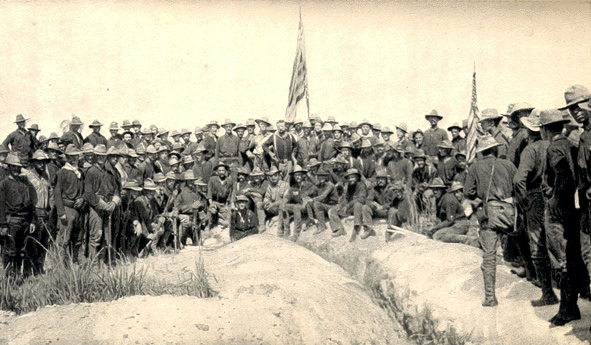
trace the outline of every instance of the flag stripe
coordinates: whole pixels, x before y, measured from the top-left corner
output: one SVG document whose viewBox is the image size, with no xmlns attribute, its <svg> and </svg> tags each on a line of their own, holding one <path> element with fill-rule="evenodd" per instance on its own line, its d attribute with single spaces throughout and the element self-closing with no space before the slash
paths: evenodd
<svg viewBox="0 0 591 345">
<path fill-rule="evenodd" d="M 470 112 L 468 118 L 468 131 L 466 143 L 467 155 L 467 159 L 468 163 L 472 162 L 476 154 L 476 148 L 477 136 L 479 117 L 479 112 L 477 104 L 476 79 L 476 74 L 475 70 L 473 74 L 472 87 L 472 92 Z"/>
<path fill-rule="evenodd" d="M 307 82 L 307 72 L 305 56 L 304 39 L 303 27 L 300 12 L 300 20 L 298 30 L 298 40 L 291 81 L 290 83 L 288 99 L 288 104 L 286 109 L 285 118 L 288 121 L 293 121 L 297 114 L 298 104 L 306 97 L 306 106 L 309 118 L 309 102 Z"/>
</svg>

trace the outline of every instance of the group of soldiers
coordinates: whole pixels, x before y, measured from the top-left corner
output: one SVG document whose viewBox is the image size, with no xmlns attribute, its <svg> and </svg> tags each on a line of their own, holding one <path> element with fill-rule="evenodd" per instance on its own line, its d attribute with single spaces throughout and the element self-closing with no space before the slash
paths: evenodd
<svg viewBox="0 0 591 345">
<path fill-rule="evenodd" d="M 103 125 L 96 119 L 88 126 L 93 132 L 83 138 L 81 119 L 75 115 L 62 135 L 39 136 L 40 128 L 35 124 L 28 126 L 26 117 L 17 114 L 17 128 L 0 145 L 0 242 L 5 274 L 41 274 L 47 248 L 52 244 L 76 262 L 87 258 L 111 264 L 119 255 L 145 255 L 160 250 L 175 250 L 189 243 L 200 245 L 205 234 L 217 226 L 227 228 L 232 241 L 266 231 L 271 219 L 276 218 L 279 236 L 297 240 L 301 232 L 313 229 L 316 235 L 329 229 L 334 238 L 346 235 L 343 218 L 354 217 L 349 242 L 376 236 L 374 219 L 384 218 L 388 226 L 384 240 L 390 241 L 395 230 L 425 217 L 434 220 L 422 232 L 432 239 L 469 245 L 483 249 L 484 306 L 496 306 L 495 281 L 497 250 L 501 245 L 506 261 L 511 261 L 515 272 L 541 287 L 543 295 L 531 305 L 539 306 L 559 303 L 552 287 L 555 282 L 561 291 L 559 311 L 550 323 L 558 326 L 581 317 L 576 303 L 579 295 L 589 298 L 589 274 L 591 270 L 590 218 L 591 178 L 587 169 L 591 139 L 589 90 L 578 84 L 565 90 L 566 107 L 541 111 L 526 103 L 511 104 L 505 115 L 492 108 L 483 110 L 478 120 L 475 157 L 467 152 L 468 119 L 444 129 L 438 126 L 443 117 L 435 110 L 425 115 L 430 128 L 410 132 L 405 122 L 391 128 L 367 121 L 340 123 L 330 116 L 325 121 L 315 115 L 306 120 L 270 122 L 268 118 L 249 119 L 245 124 L 213 121 L 202 127 L 170 132 L 154 125 L 144 126 L 137 120 L 110 123 L 108 140 L 101 132 Z M 499 215 L 515 216 L 507 226 L 498 223 Z"/>
</svg>

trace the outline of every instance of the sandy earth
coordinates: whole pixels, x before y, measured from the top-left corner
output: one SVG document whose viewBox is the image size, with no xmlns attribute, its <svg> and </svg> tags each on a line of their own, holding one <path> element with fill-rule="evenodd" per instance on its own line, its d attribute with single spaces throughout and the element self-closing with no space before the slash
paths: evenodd
<svg viewBox="0 0 591 345">
<path fill-rule="evenodd" d="M 300 246 L 268 234 L 248 238 L 220 248 L 201 251 L 207 271 L 212 274 L 210 280 L 218 294 L 215 298 L 203 299 L 186 296 L 181 297 L 165 296 L 154 297 L 142 296 L 128 297 L 114 302 L 46 307 L 38 311 L 17 317 L 4 314 L 0 318 L 0 344 L 251 344 L 408 344 L 404 334 L 385 312 L 371 301 L 360 283 L 352 279 L 338 266 L 328 262 Z M 200 254 L 197 247 L 187 247 L 176 255 L 161 255 L 138 261 L 138 265 L 146 265 L 153 274 L 170 279 L 179 279 L 195 269 L 195 263 Z"/>
<path fill-rule="evenodd" d="M 438 321 L 438 328 L 441 332 L 451 326 L 474 343 L 495 344 L 536 344 L 589 344 L 591 337 L 591 301 L 579 300 L 582 318 L 563 327 L 549 328 L 548 320 L 558 311 L 558 305 L 535 308 L 531 307 L 530 300 L 540 298 L 540 289 L 510 273 L 510 268 L 502 264 L 497 266 L 496 286 L 499 305 L 495 308 L 484 308 L 480 305 L 484 297 L 480 250 L 466 245 L 441 243 L 411 232 L 399 234 L 387 245 L 384 240 L 384 223 L 375 227 L 379 235 L 365 240 L 358 240 L 351 245 L 346 236 L 333 239 L 327 232 L 315 236 L 310 232 L 304 232 L 298 242 L 331 261 L 339 264 L 359 281 L 364 282 L 367 288 L 378 289 L 387 297 L 397 300 L 398 308 L 403 311 L 403 322 L 407 322 L 410 329 L 419 328 L 426 307 L 430 310 L 433 318 Z M 345 228 L 350 235 L 352 223 L 345 223 Z"/>
</svg>

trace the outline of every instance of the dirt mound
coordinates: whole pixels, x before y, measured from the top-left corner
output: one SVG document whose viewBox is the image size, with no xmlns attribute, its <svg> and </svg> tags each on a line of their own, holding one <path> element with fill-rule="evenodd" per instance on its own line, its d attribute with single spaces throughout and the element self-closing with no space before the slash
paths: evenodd
<svg viewBox="0 0 591 345">
<path fill-rule="evenodd" d="M 332 262 L 337 263 L 364 285 L 404 328 L 412 339 L 418 339 L 420 343 L 462 343 L 509 344 L 588 344 L 591 337 L 589 330 L 591 323 L 591 304 L 587 301 L 579 301 L 583 319 L 550 330 L 548 321 L 557 311 L 558 305 L 536 308 L 531 307 L 530 300 L 540 298 L 540 289 L 510 273 L 510 269 L 503 265 L 497 266 L 497 297 L 500 304 L 494 308 L 485 308 L 481 306 L 484 295 L 481 267 L 481 250 L 466 245 L 441 243 L 411 232 L 400 233 L 387 245 L 384 240 L 385 224 L 376 226 L 378 236 L 349 243 L 348 236 L 333 238 L 326 232 L 315 236 L 309 231 L 303 233 L 298 242 Z M 352 223 L 344 225 L 350 235 Z"/>
<path fill-rule="evenodd" d="M 196 247 L 188 247 L 176 255 L 162 255 L 138 261 L 138 265 L 148 267 L 150 273 L 168 279 L 181 279 L 195 268 L 196 261 L 202 254 L 206 270 L 212 274 L 210 281 L 218 294 L 215 298 L 206 299 L 166 296 L 152 297 L 138 296 L 121 299 L 113 302 L 49 307 L 18 317 L 0 316 L 0 343 L 17 344 L 231 344 L 408 344 L 401 328 L 395 325 L 384 310 L 375 305 L 359 283 L 352 279 L 340 268 L 305 249 L 288 241 L 265 234 L 248 238 L 215 250 L 199 252 Z"/>
</svg>

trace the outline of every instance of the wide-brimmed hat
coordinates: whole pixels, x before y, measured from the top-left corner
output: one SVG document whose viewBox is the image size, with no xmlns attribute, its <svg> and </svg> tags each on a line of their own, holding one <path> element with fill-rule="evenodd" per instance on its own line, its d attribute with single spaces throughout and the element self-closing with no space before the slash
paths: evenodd
<svg viewBox="0 0 591 345">
<path fill-rule="evenodd" d="M 132 125 L 130 121 L 128 120 L 124 120 L 122 124 L 122 128 L 131 127 Z"/>
<path fill-rule="evenodd" d="M 128 149 L 127 152 L 127 156 L 133 158 L 138 158 L 139 156 L 134 149 Z"/>
<path fill-rule="evenodd" d="M 333 158 L 332 163 L 335 164 L 349 164 L 349 163 L 345 158 L 340 155 L 336 156 L 338 157 Z"/>
<path fill-rule="evenodd" d="M 196 126 L 194 132 L 195 135 L 198 135 L 203 133 L 203 130 L 200 128 L 202 127 Z"/>
<path fill-rule="evenodd" d="M 132 125 L 133 126 L 142 126 L 140 121 L 136 119 L 137 120 L 133 120 Z"/>
<path fill-rule="evenodd" d="M 315 166 L 323 164 L 315 158 L 311 158 L 308 162 L 307 167 L 310 168 L 314 167 Z"/>
<path fill-rule="evenodd" d="M 244 166 L 241 167 L 236 170 L 237 175 L 238 174 L 245 175 L 249 175 L 250 173 L 248 168 Z"/>
<path fill-rule="evenodd" d="M 355 121 L 353 121 L 349 123 L 349 128 L 352 129 L 357 129 L 359 126 L 357 122 Z"/>
<path fill-rule="evenodd" d="M 104 125 L 97 120 L 95 120 L 87 127 L 91 128 L 96 127 L 100 127 Z"/>
<path fill-rule="evenodd" d="M 302 127 L 303 128 L 312 128 L 312 126 L 309 120 L 305 120 L 304 122 L 303 120 Z"/>
<path fill-rule="evenodd" d="M 275 166 L 272 166 L 268 172 L 266 172 L 267 176 L 272 176 L 280 172 Z"/>
<path fill-rule="evenodd" d="M 41 150 L 36 150 L 33 154 L 30 160 L 33 161 L 39 161 L 50 160 L 49 156 L 43 151 Z M 74 148 L 77 150 L 75 147 Z M 67 152 L 67 149 L 66 150 Z"/>
<path fill-rule="evenodd" d="M 540 131 L 541 124 L 540 121 L 540 113 L 542 112 L 537 109 L 532 110 L 532 111 L 529 116 L 520 118 L 520 122 L 528 129 L 536 132 Z"/>
<path fill-rule="evenodd" d="M 169 133 L 169 131 L 164 128 L 160 128 L 158 131 L 157 136 L 161 136 Z"/>
<path fill-rule="evenodd" d="M 71 144 L 70 144 L 66 147 L 65 151 L 65 155 L 70 156 L 77 156 L 83 153 L 80 151 L 75 145 Z M 50 157 L 46 158 L 49 159 L 49 158 Z"/>
<path fill-rule="evenodd" d="M 255 120 L 252 118 L 248 118 L 250 119 L 247 119 L 246 123 L 246 127 L 253 126 L 255 126 Z"/>
<path fill-rule="evenodd" d="M 15 123 L 25 122 L 25 121 L 29 120 L 29 118 L 25 118 L 22 114 L 17 114 L 19 115 L 16 115 Z"/>
<path fill-rule="evenodd" d="M 211 120 L 209 124 L 206 125 L 207 128 L 208 126 L 208 128 L 212 126 L 220 127 L 220 125 L 219 125 L 217 120 Z"/>
<path fill-rule="evenodd" d="M 292 172 L 289 173 L 291 174 L 302 173 L 306 174 L 308 171 L 300 166 L 299 165 L 295 165 L 295 166 Z"/>
<path fill-rule="evenodd" d="M 439 144 L 437 146 L 438 148 L 445 149 L 452 149 L 454 148 L 452 144 L 449 140 L 444 140 Z"/>
<path fill-rule="evenodd" d="M 488 135 L 487 135 L 480 138 L 475 153 L 479 153 L 491 148 L 496 147 L 500 145 L 492 136 Z"/>
<path fill-rule="evenodd" d="M 196 147 L 194 151 L 194 153 L 206 152 L 208 150 L 205 147 L 202 143 L 199 143 Z"/>
<path fill-rule="evenodd" d="M 29 126 L 28 129 L 30 131 L 40 131 L 38 124 L 33 124 Z"/>
<path fill-rule="evenodd" d="M 175 130 L 173 130 L 170 134 L 170 136 L 174 138 L 176 136 L 181 136 L 181 133 L 179 131 Z"/>
<path fill-rule="evenodd" d="M 58 145 L 54 142 L 50 142 L 46 148 L 46 150 L 52 150 L 57 152 L 62 153 L 62 151 Z"/>
<path fill-rule="evenodd" d="M 264 123 L 266 126 L 270 126 L 271 124 L 268 117 L 267 116 L 263 116 L 259 119 L 256 119 L 255 122 L 260 125 L 260 123 Z"/>
<path fill-rule="evenodd" d="M 110 127 L 109 125 L 109 130 L 117 130 L 117 131 L 119 130 L 118 123 L 116 122 L 111 122 Z"/>
<path fill-rule="evenodd" d="M 232 129 L 235 131 L 237 131 L 241 129 L 244 130 L 248 129 L 247 128 L 244 124 L 240 123 L 239 123 Z"/>
<path fill-rule="evenodd" d="M 486 120 L 494 120 L 501 119 L 502 117 L 502 115 L 498 113 L 497 109 L 491 108 L 486 108 L 488 109 L 484 109 L 481 113 L 480 120 L 478 121 L 482 122 Z"/>
<path fill-rule="evenodd" d="M 591 93 L 585 86 L 581 85 L 573 85 L 565 90 L 564 95 L 565 100 L 566 104 L 564 107 L 558 108 L 558 110 L 565 110 L 574 105 L 588 101 L 591 97 Z"/>
<path fill-rule="evenodd" d="M 347 170 L 344 176 L 346 179 L 349 176 L 356 174 L 356 175 L 361 176 L 361 174 L 357 169 L 353 168 Z"/>
<path fill-rule="evenodd" d="M 338 131 L 343 132 L 342 128 L 337 124 L 335 124 L 332 129 L 333 132 Z"/>
<path fill-rule="evenodd" d="M 172 150 L 175 151 L 181 152 L 184 151 L 184 147 L 182 143 L 178 142 L 176 142 L 172 144 Z"/>
<path fill-rule="evenodd" d="M 264 172 L 258 167 L 255 167 L 249 175 L 249 176 L 253 177 L 264 176 Z"/>
<path fill-rule="evenodd" d="M 43 136 L 45 135 L 40 135 L 38 139 L 38 140 L 40 144 L 46 142 L 48 140 L 47 137 Z"/>
<path fill-rule="evenodd" d="M 178 180 L 178 178 L 174 171 L 169 171 L 165 176 L 167 180 Z"/>
<path fill-rule="evenodd" d="M 518 114 L 515 114 L 522 111 L 524 112 L 527 111 L 530 111 L 534 109 L 535 108 L 528 103 L 526 102 L 519 102 L 521 103 L 516 103 L 513 107 L 509 115 L 513 121 L 516 121 L 517 119 L 513 117 Z"/>
<path fill-rule="evenodd" d="M 235 200 L 237 201 L 235 202 L 249 202 L 249 201 L 248 197 L 243 194 L 241 194 L 237 196 Z"/>
<path fill-rule="evenodd" d="M 92 153 L 94 152 L 94 148 L 92 144 L 88 142 L 84 144 L 83 145 L 81 149 L 81 153 L 85 154 L 88 153 Z"/>
<path fill-rule="evenodd" d="M 331 174 L 328 172 L 329 171 L 323 168 L 320 168 L 315 174 L 315 175 L 320 176 L 328 176 Z"/>
<path fill-rule="evenodd" d="M 540 126 L 542 127 L 547 126 L 553 124 L 565 124 L 570 122 L 569 118 L 565 118 L 563 112 L 557 109 L 549 109 L 541 111 L 540 116 Z"/>
<path fill-rule="evenodd" d="M 451 193 L 455 192 L 459 190 L 463 190 L 463 186 L 461 182 L 457 181 L 453 181 L 450 187 L 449 186 L 448 192 Z"/>
<path fill-rule="evenodd" d="M 23 166 L 19 157 L 16 153 L 9 153 L 6 158 L 4 163 L 8 165 L 18 166 L 23 167 Z"/>
<path fill-rule="evenodd" d="M 335 125 L 334 124 L 338 123 L 335 118 L 334 116 L 330 115 L 328 116 L 326 121 L 323 122 L 328 123 Z"/>
<path fill-rule="evenodd" d="M 95 146 L 93 152 L 96 155 L 100 155 L 102 156 L 107 155 L 107 150 L 106 146 L 102 144 L 99 144 Z"/>
<path fill-rule="evenodd" d="M 200 177 L 198 178 L 194 181 L 194 184 L 197 186 L 204 187 L 208 186 L 208 184 L 204 182 L 202 178 Z"/>
<path fill-rule="evenodd" d="M 150 125 L 150 129 L 152 133 L 152 134 L 156 135 L 158 132 L 158 127 L 154 125 Z"/>
<path fill-rule="evenodd" d="M 359 128 L 362 127 L 364 125 L 368 125 L 371 129 L 372 125 L 368 120 L 364 118 L 363 120 L 362 118 L 361 124 L 360 122 L 358 126 Z M 353 128 L 352 124 L 351 123 L 351 128 Z"/>
<path fill-rule="evenodd" d="M 170 149 L 165 145 L 161 145 L 157 150 L 158 153 L 163 152 L 165 151 L 170 152 Z"/>
<path fill-rule="evenodd" d="M 375 142 L 373 146 L 375 147 L 384 146 L 386 143 L 384 139 L 380 137 L 381 138 L 378 138 Z"/>
<path fill-rule="evenodd" d="M 122 155 L 121 151 L 116 148 L 116 147 L 113 146 L 109 148 L 106 153 L 107 155 L 120 156 Z"/>
<path fill-rule="evenodd" d="M 456 130 L 457 128 L 460 132 L 462 129 L 462 128 L 459 123 L 455 122 L 454 123 L 446 129 L 449 131 L 450 131 L 455 128 Z"/>
<path fill-rule="evenodd" d="M 381 133 L 381 124 L 379 123 L 375 123 L 372 125 L 372 129 L 375 131 L 380 131 Z"/>
<path fill-rule="evenodd" d="M 413 159 L 426 159 L 426 156 L 424 150 L 420 149 L 417 149 L 413 154 Z"/>
<path fill-rule="evenodd" d="M 189 164 L 194 163 L 194 160 L 192 156 L 190 155 L 184 155 L 182 158 L 182 164 Z"/>
<path fill-rule="evenodd" d="M 173 155 L 174 156 L 169 157 L 168 164 L 169 166 L 173 166 L 180 163 L 179 157 L 177 157 Z"/>
<path fill-rule="evenodd" d="M 218 168 L 223 166 L 224 168 L 225 166 L 226 170 L 229 170 L 230 169 L 229 165 L 222 161 L 219 162 L 214 166 L 213 170 L 216 171 L 217 171 Z"/>
<path fill-rule="evenodd" d="M 352 149 L 352 147 L 351 143 L 347 141 L 343 141 L 341 144 L 340 149 L 342 150 L 344 148 Z"/>
<path fill-rule="evenodd" d="M 136 150 L 137 155 L 144 155 L 146 154 L 146 150 L 145 146 L 141 143 L 139 143 L 136 147 L 135 152 Z"/>
<path fill-rule="evenodd" d="M 77 116 L 73 116 L 71 121 L 70 124 L 71 125 L 81 125 L 79 126 L 83 125 L 83 123 L 79 117 Z"/>
<path fill-rule="evenodd" d="M 299 124 L 303 124 L 303 120 L 300 118 L 295 118 L 294 123 L 294 125 Z"/>
<path fill-rule="evenodd" d="M 164 174 L 160 172 L 154 174 L 154 182 L 158 183 L 162 183 L 162 182 L 166 181 L 166 178 Z"/>
<path fill-rule="evenodd" d="M 435 177 L 428 186 L 430 188 L 446 188 L 448 187 L 444 184 L 442 179 L 438 177 Z"/>
<path fill-rule="evenodd" d="M 143 135 L 151 135 L 153 134 L 152 130 L 148 127 L 142 127 L 141 131 L 139 132 Z"/>
<path fill-rule="evenodd" d="M 142 188 L 136 180 L 129 180 L 125 182 L 124 182 L 122 186 L 123 189 L 127 189 L 137 191 L 141 191 L 142 189 Z"/>
<path fill-rule="evenodd" d="M 389 126 L 384 126 L 381 131 L 383 135 L 384 134 L 392 134 L 394 133 L 390 128 Z"/>
<path fill-rule="evenodd" d="M 388 178 L 389 176 L 386 171 L 385 169 L 379 169 L 377 170 L 376 171 L 375 178 Z"/>
<path fill-rule="evenodd" d="M 152 179 L 148 178 L 144 180 L 143 189 L 146 190 L 155 190 L 158 188 L 154 181 Z"/>
<path fill-rule="evenodd" d="M 325 123 L 322 128 L 322 131 L 332 131 L 332 125 L 328 123 Z"/>
<path fill-rule="evenodd" d="M 196 178 L 192 169 L 191 169 L 184 171 L 182 174 L 182 180 L 187 181 L 191 181 L 196 180 Z"/>
<path fill-rule="evenodd" d="M 158 152 L 158 150 L 152 145 L 148 145 L 148 147 L 146 149 L 146 153 L 149 154 L 157 154 Z"/>
<path fill-rule="evenodd" d="M 437 110 L 433 109 L 430 113 L 425 115 L 425 119 L 427 119 L 427 121 L 430 117 L 437 118 L 439 120 L 443 119 L 443 116 L 440 115 Z"/>
</svg>

